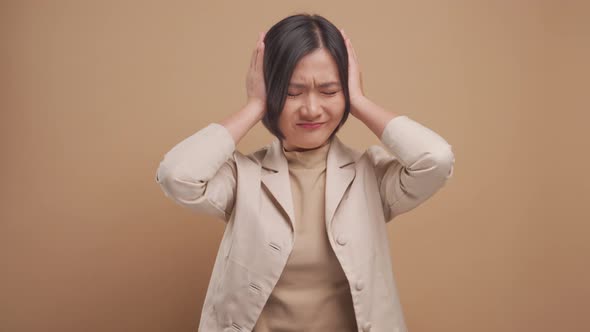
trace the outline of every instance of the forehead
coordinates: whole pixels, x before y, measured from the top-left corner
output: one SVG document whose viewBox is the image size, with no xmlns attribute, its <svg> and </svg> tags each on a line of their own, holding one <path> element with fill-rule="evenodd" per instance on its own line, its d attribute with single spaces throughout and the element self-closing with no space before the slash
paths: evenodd
<svg viewBox="0 0 590 332">
<path fill-rule="evenodd" d="M 339 82 L 338 68 L 336 62 L 328 51 L 321 47 L 306 55 L 299 60 L 294 69 L 290 82 L 295 86 L 303 84 L 308 85 L 312 83 L 316 85 L 324 83 L 335 82 L 333 81 Z"/>
</svg>

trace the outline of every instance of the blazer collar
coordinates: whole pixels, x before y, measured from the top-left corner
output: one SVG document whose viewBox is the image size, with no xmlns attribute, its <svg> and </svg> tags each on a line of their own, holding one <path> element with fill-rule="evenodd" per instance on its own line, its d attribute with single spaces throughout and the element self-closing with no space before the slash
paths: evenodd
<svg viewBox="0 0 590 332">
<path fill-rule="evenodd" d="M 329 227 L 336 209 L 344 194 L 348 186 L 355 177 L 355 157 L 352 150 L 341 142 L 337 135 L 334 135 L 329 149 L 327 154 L 326 169 L 325 202 L 325 218 L 326 226 Z M 261 180 L 282 208 L 289 220 L 294 230 L 295 228 L 295 218 L 288 166 L 287 160 L 283 153 L 281 142 L 277 137 L 275 137 L 260 165 L 267 171 L 262 170 Z"/>
</svg>

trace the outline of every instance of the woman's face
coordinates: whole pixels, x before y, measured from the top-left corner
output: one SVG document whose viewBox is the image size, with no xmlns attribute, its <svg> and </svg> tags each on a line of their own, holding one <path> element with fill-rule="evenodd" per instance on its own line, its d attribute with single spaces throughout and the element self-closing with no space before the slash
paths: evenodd
<svg viewBox="0 0 590 332">
<path fill-rule="evenodd" d="M 339 77 L 337 65 L 330 53 L 323 48 L 319 48 L 300 59 L 295 68 L 289 84 L 288 93 L 283 110 L 279 119 L 279 128 L 286 137 L 282 142 L 285 149 L 289 151 L 299 151 L 316 148 L 324 144 L 341 121 L 345 106 L 345 99 Z M 319 124 L 314 126 L 304 125 L 311 123 Z"/>
</svg>

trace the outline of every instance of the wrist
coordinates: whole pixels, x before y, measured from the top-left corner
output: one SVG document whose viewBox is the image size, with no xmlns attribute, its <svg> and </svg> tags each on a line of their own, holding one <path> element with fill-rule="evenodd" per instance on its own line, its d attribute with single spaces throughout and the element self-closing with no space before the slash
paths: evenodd
<svg viewBox="0 0 590 332">
<path fill-rule="evenodd" d="M 362 112 L 367 108 L 367 104 L 371 103 L 370 102 L 365 96 L 361 95 L 362 96 L 355 97 L 351 97 L 350 101 L 351 107 L 351 112 L 355 117 L 359 117 L 362 116 Z"/>
<path fill-rule="evenodd" d="M 248 99 L 246 103 L 246 106 L 250 108 L 256 109 L 257 108 L 261 110 L 263 110 L 265 107 L 265 102 L 261 100 L 257 99 Z"/>
<path fill-rule="evenodd" d="M 266 105 L 261 101 L 251 99 L 253 100 L 248 100 L 248 101 L 244 107 L 244 110 L 249 113 L 254 114 L 255 114 L 257 119 L 261 120 L 264 115 Z"/>
</svg>

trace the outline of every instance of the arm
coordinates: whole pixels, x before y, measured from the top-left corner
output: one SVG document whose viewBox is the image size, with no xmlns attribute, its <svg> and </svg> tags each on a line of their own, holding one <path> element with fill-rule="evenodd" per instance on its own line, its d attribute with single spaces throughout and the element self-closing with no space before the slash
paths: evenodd
<svg viewBox="0 0 590 332">
<path fill-rule="evenodd" d="M 372 147 L 368 150 L 375 169 L 386 222 L 390 221 L 395 216 L 411 210 L 429 198 L 441 188 L 452 175 L 455 159 L 450 145 L 438 134 L 405 115 L 397 115 L 389 112 L 367 99 L 356 102 L 358 118 L 377 135 L 389 151 L 379 147 Z"/>
<path fill-rule="evenodd" d="M 227 222 L 231 214 L 235 200 L 237 175 L 236 164 L 233 156 L 237 143 L 262 116 L 262 109 L 255 103 L 248 103 L 244 108 L 218 123 L 211 123 L 179 143 L 166 153 L 156 172 L 156 180 L 167 197 L 172 199 L 179 204 L 195 211 L 217 217 Z"/>
<path fill-rule="evenodd" d="M 358 58 L 350 40 L 341 30 L 347 49 L 349 64 L 349 83 L 351 106 L 351 114 L 359 119 L 379 137 L 389 151 L 377 146 L 368 149 L 368 154 L 372 161 L 375 170 L 386 223 L 398 215 L 414 208 L 434 194 L 452 176 L 455 159 L 450 146 L 444 139 L 434 132 L 404 115 L 398 115 L 385 110 L 364 96 L 361 74 Z"/>
<path fill-rule="evenodd" d="M 211 123 L 179 143 L 166 153 L 156 172 L 156 181 L 160 186 L 165 195 L 181 205 L 196 211 L 217 217 L 227 222 L 232 212 L 235 199 L 237 174 L 236 163 L 233 156 L 237 143 L 256 122 L 259 116 L 255 113 L 258 109 L 254 104 L 248 104 L 241 110 L 233 114 L 219 123 Z"/>
<path fill-rule="evenodd" d="M 179 204 L 193 210 L 214 216 L 228 222 L 234 207 L 237 184 L 237 169 L 234 157 L 236 146 L 242 138 L 264 115 L 266 111 L 266 96 L 264 78 L 262 73 L 264 46 L 263 40 L 265 33 L 261 33 L 253 52 L 246 80 L 246 85 L 248 100 L 245 107 L 229 116 L 218 123 L 212 123 L 179 143 L 166 153 L 157 170 L 155 179 L 166 195 Z"/>
</svg>

